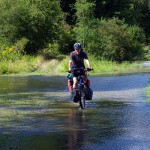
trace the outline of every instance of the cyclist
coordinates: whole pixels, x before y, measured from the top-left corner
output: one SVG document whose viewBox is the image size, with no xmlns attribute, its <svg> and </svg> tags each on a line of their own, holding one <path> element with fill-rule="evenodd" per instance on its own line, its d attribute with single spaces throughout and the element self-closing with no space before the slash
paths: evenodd
<svg viewBox="0 0 150 150">
<path fill-rule="evenodd" d="M 75 68 L 85 68 L 84 61 L 85 58 L 85 61 L 89 69 L 91 69 L 91 66 L 89 61 L 88 58 L 87 54 L 83 51 L 80 43 L 75 43 L 73 47 L 74 47 L 74 51 L 70 53 L 69 68 L 69 70 L 73 70 Z M 77 75 L 78 75 L 77 73 L 73 71 L 74 72 L 72 72 L 74 76 L 73 79 L 73 89 L 76 89 L 77 85 Z M 82 73 L 84 76 L 84 83 L 88 82 L 87 81 L 87 73 L 83 72 Z"/>
</svg>

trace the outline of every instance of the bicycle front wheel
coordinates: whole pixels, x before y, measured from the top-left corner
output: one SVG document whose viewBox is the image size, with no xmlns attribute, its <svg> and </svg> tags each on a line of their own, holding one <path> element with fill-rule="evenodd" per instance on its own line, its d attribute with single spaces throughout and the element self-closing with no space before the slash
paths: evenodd
<svg viewBox="0 0 150 150">
<path fill-rule="evenodd" d="M 81 97 L 79 103 L 80 103 L 80 107 L 83 109 L 85 109 L 85 97 Z"/>
</svg>

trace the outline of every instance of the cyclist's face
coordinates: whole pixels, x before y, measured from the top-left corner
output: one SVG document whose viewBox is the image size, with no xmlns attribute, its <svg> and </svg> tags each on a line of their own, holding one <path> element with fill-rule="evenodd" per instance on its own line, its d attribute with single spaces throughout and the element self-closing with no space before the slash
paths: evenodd
<svg viewBox="0 0 150 150">
<path fill-rule="evenodd" d="M 76 54 L 79 55 L 81 50 L 82 49 L 75 49 Z"/>
</svg>

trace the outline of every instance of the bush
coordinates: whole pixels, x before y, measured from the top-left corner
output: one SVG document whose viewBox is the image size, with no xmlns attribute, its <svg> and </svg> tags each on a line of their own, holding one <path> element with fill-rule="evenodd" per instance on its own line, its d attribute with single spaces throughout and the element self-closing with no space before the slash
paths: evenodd
<svg viewBox="0 0 150 150">
<path fill-rule="evenodd" d="M 1 62 L 8 61 L 14 61 L 22 59 L 22 55 L 24 54 L 24 49 L 26 45 L 28 42 L 29 41 L 25 38 L 21 38 L 23 39 L 17 41 L 13 46 L 9 46 L 3 45 L 0 47 L 0 60 Z"/>
<path fill-rule="evenodd" d="M 2 61 L 0 63 L 0 74 L 9 74 L 24 73 L 29 73 L 34 72 L 38 70 L 41 63 L 43 61 L 41 57 L 36 57 L 25 55 L 20 57 L 22 58 L 20 59 L 15 59 L 13 62 L 12 60 Z"/>
<path fill-rule="evenodd" d="M 125 60 L 129 61 L 130 60 L 137 60 L 141 58 L 143 56 L 144 52 L 142 43 L 144 42 L 145 38 L 144 33 L 140 27 L 136 26 L 129 26 L 122 21 L 116 18 L 112 18 L 114 19 L 107 19 L 95 20 L 91 21 L 91 27 L 87 31 L 84 43 L 85 43 L 85 49 L 90 53 L 96 56 L 97 57 L 104 58 L 110 60 L 124 61 Z"/>
<path fill-rule="evenodd" d="M 62 30 L 63 20 L 63 14 L 60 8 L 59 2 L 61 1 L 57 0 L 39 0 L 35 1 L 19 0 L 2 0 L 0 3 L 0 37 L 8 40 L 10 45 L 14 44 L 16 41 L 24 37 L 28 39 L 29 40 L 25 48 L 26 52 L 32 54 L 30 53 L 35 53 L 40 49 L 41 49 L 54 41 L 59 38 Z"/>
<path fill-rule="evenodd" d="M 18 50 L 17 52 L 17 50 L 14 46 L 10 47 L 6 47 L 3 45 L 0 50 L 0 61 L 2 62 L 10 60 L 10 61 L 14 61 L 18 59 L 21 59 L 22 55 Z"/>
</svg>

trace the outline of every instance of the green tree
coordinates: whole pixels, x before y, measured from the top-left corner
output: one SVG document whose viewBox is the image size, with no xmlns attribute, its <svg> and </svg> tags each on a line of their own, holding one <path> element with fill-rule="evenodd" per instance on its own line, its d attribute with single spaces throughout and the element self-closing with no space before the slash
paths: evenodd
<svg viewBox="0 0 150 150">
<path fill-rule="evenodd" d="M 144 0 L 143 6 L 142 9 L 142 13 L 143 15 L 142 20 L 140 24 L 143 28 L 146 34 L 147 40 L 147 42 L 150 46 L 150 1 L 148 0 Z"/>
<path fill-rule="evenodd" d="M 125 21 L 125 23 L 129 24 L 130 25 L 136 25 L 141 26 L 144 30 L 146 34 L 147 38 L 147 41 L 150 41 L 149 39 L 150 35 L 150 29 L 149 31 L 150 25 L 150 1 L 148 0 L 111 0 L 90 0 L 88 1 L 95 2 L 96 6 L 95 9 L 94 14 L 96 18 L 110 18 L 115 17 Z"/>
<path fill-rule="evenodd" d="M 74 25 L 75 23 L 75 10 L 74 5 L 76 1 L 77 0 L 61 0 L 60 7 L 61 5 L 62 11 L 66 12 L 65 13 L 65 18 L 66 22 L 70 25 Z"/>
<path fill-rule="evenodd" d="M 87 42 L 86 39 L 87 33 L 88 35 L 88 30 L 90 29 L 91 25 L 91 20 L 92 20 L 94 16 L 92 15 L 94 15 L 93 12 L 95 5 L 96 4 L 92 2 L 88 2 L 87 0 L 77 0 L 75 4 L 76 14 L 77 19 L 76 20 L 76 24 L 74 30 L 76 36 L 76 40 L 82 42 L 83 47 L 85 47 L 85 43 Z"/>
<path fill-rule="evenodd" d="M 119 19 L 115 18 L 111 19 L 95 19 L 94 16 L 94 10 L 95 6 L 94 2 L 89 2 L 86 0 L 78 0 L 75 5 L 76 9 L 76 13 L 77 19 L 76 25 L 74 29 L 77 41 L 81 42 L 86 51 L 97 57 L 102 58 L 120 61 L 127 60 L 136 60 L 141 58 L 144 52 L 142 48 L 145 38 L 144 33 L 142 29 L 135 25 L 131 26 L 129 26 Z"/>
<path fill-rule="evenodd" d="M 5 0 L 1 0 L 0 3 L 0 35 L 1 39 L 5 39 L 10 43 L 14 43 L 18 40 L 24 37 L 28 39 L 29 41 L 26 47 L 26 52 L 29 53 L 35 53 L 40 49 L 44 47 L 49 43 L 53 43 L 56 39 L 59 39 L 61 32 L 63 28 L 63 14 L 60 7 L 60 1 L 58 0 Z"/>
</svg>

